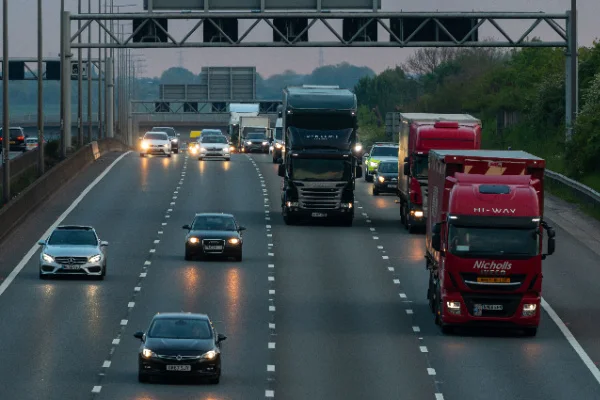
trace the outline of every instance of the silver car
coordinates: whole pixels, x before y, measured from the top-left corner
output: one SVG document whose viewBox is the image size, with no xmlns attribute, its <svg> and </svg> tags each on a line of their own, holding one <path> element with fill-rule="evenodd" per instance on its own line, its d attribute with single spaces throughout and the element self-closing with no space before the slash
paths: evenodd
<svg viewBox="0 0 600 400">
<path fill-rule="evenodd" d="M 66 225 L 57 227 L 45 241 L 40 241 L 38 245 L 43 246 L 40 254 L 39 269 L 40 280 L 52 275 L 81 275 L 92 276 L 102 280 L 106 274 L 107 260 L 106 248 L 108 243 L 99 239 L 93 227 L 87 226 Z"/>
</svg>

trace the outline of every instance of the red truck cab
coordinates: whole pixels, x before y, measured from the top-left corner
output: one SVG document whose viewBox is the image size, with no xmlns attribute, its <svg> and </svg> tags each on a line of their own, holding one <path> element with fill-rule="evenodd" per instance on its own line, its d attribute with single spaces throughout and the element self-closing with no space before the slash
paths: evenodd
<svg viewBox="0 0 600 400">
<path fill-rule="evenodd" d="M 555 247 L 554 230 L 543 220 L 544 180 L 545 160 L 521 151 L 467 150 L 435 150 L 430 152 L 429 160 L 430 216 L 427 223 L 426 248 L 427 267 L 430 273 L 427 297 L 436 322 L 446 334 L 457 326 L 517 327 L 524 330 L 526 335 L 534 336 L 540 323 L 542 282 L 542 260 L 553 253 Z M 547 254 L 543 254 L 543 230 L 548 234 Z"/>
<path fill-rule="evenodd" d="M 399 198 L 401 223 L 412 233 L 417 229 L 425 226 L 427 216 L 428 170 L 428 155 L 430 150 L 437 149 L 479 149 L 481 145 L 481 121 L 467 114 L 399 113 L 400 123 L 398 163 L 398 185 L 397 194 Z"/>
</svg>

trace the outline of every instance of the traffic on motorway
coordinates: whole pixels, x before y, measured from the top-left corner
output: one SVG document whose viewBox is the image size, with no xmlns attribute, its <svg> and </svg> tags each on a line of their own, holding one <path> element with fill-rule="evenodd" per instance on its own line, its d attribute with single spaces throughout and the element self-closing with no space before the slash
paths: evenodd
<svg viewBox="0 0 600 400">
<path fill-rule="evenodd" d="M 264 116 L 236 114 L 226 132 L 216 129 L 198 130 L 187 141 L 172 127 L 156 127 L 141 136 L 135 157 L 117 158 L 127 166 L 119 170 L 118 191 L 108 191 L 108 183 L 89 197 L 103 218 L 94 218 L 83 208 L 67 223 L 57 223 L 39 243 L 38 277 L 46 285 L 33 296 L 47 296 L 67 288 L 85 307 L 104 301 L 112 304 L 111 286 L 124 279 L 136 285 L 130 298 L 118 291 L 118 298 L 128 303 L 124 318 L 111 309 L 79 319 L 80 311 L 75 304 L 69 328 L 86 329 L 102 320 L 113 318 L 120 328 L 105 327 L 102 335 L 114 335 L 108 357 L 94 359 L 103 368 L 91 385 L 94 396 L 113 398 L 270 398 L 277 392 L 283 398 L 415 398 L 458 399 L 482 397 L 468 389 L 481 384 L 473 375 L 492 376 L 498 363 L 548 362 L 547 374 L 556 374 L 563 358 L 578 372 L 563 392 L 577 395 L 557 398 L 592 398 L 597 388 L 590 383 L 584 363 L 576 364 L 571 342 L 558 337 L 563 329 L 542 321 L 543 299 L 542 263 L 556 251 L 556 231 L 544 217 L 544 160 L 526 152 L 481 150 L 481 122 L 466 114 L 398 114 L 398 142 L 376 142 L 364 147 L 358 139 L 357 98 L 352 92 L 332 86 L 287 87 L 275 125 Z M 186 386 L 143 385 L 168 379 L 221 384 L 217 394 Z M 534 385 L 547 381 L 548 375 L 519 368 L 505 372 L 503 381 L 530 377 Z M 379 282 L 382 274 L 372 271 L 373 251 L 393 276 L 393 293 Z M 485 396 L 489 399 L 540 398 L 533 390 L 518 398 L 518 385 Z M 541 334 L 534 357 L 524 349 L 536 342 L 514 342 L 513 333 L 531 337 Z M 65 379 L 57 372 L 42 379 L 43 371 L 35 373 L 35 388 Z M 78 291 L 78 276 L 105 281 Z M 11 399 L 22 383 L 4 384 L 0 388 Z M 130 275 L 129 264 L 144 259 L 142 272 Z M 259 392 L 254 383 L 266 373 L 265 390 Z M 387 221 L 407 232 L 375 227 Z M 403 312 L 387 298 L 390 293 L 406 307 Z M 166 213 L 155 204 L 159 198 L 169 203 Z M 142 241 L 153 242 L 150 252 L 137 246 Z M 357 232 L 368 226 L 368 237 Z M 92 344 L 99 354 L 103 344 Z M 490 355 L 473 357 L 487 349 Z"/>
</svg>

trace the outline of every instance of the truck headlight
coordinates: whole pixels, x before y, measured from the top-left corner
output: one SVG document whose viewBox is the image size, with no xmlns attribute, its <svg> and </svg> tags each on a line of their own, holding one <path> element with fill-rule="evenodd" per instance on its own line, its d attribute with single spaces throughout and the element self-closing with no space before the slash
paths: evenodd
<svg viewBox="0 0 600 400">
<path fill-rule="evenodd" d="M 54 263 L 54 261 L 55 261 L 53 257 L 45 253 L 42 254 L 42 259 L 46 262 L 50 263 Z"/>
<path fill-rule="evenodd" d="M 264 146 L 268 144 L 268 142 L 267 141 L 263 141 L 262 144 Z"/>
<path fill-rule="evenodd" d="M 461 313 L 461 306 L 459 301 L 447 301 L 446 304 L 448 310 L 450 314 L 460 315 Z"/>
<path fill-rule="evenodd" d="M 351 203 L 341 203 L 341 208 L 346 208 L 351 209 L 353 208 L 353 204 Z"/>
<path fill-rule="evenodd" d="M 172 139 L 171 142 L 173 143 L 177 143 L 178 141 L 178 139 Z"/>
<path fill-rule="evenodd" d="M 537 311 L 537 304 L 531 303 L 527 304 L 527 303 L 523 305 L 522 316 L 524 317 L 528 317 L 535 316 Z"/>
<path fill-rule="evenodd" d="M 92 263 L 96 263 L 100 261 L 101 260 L 101 256 L 100 254 L 92 256 L 88 260 L 88 262 Z"/>
<path fill-rule="evenodd" d="M 276 143 L 275 146 L 277 149 L 281 149 L 282 148 L 282 144 L 278 143 Z"/>
<path fill-rule="evenodd" d="M 299 203 L 298 202 L 294 202 L 288 201 L 287 203 L 286 201 L 286 206 L 289 207 L 298 207 L 299 205 Z"/>
<path fill-rule="evenodd" d="M 358 153 L 359 152 L 362 150 L 362 145 L 360 144 L 356 144 L 354 148 L 354 151 Z"/>
<path fill-rule="evenodd" d="M 423 215 L 423 211 L 414 211 L 413 215 L 417 218 L 422 218 L 424 214 Z"/>
</svg>

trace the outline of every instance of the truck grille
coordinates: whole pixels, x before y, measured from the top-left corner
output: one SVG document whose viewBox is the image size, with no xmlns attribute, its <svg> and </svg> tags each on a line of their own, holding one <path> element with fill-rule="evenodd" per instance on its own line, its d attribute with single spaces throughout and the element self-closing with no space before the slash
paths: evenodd
<svg viewBox="0 0 600 400">
<path fill-rule="evenodd" d="M 468 287 L 472 290 L 483 291 L 498 291 L 509 292 L 517 290 L 522 286 L 527 276 L 526 274 L 517 274 L 507 275 L 511 280 L 510 284 L 486 284 L 478 283 L 477 280 L 478 274 L 474 273 L 461 273 L 460 275 L 464 283 Z"/>
<path fill-rule="evenodd" d="M 68 265 L 78 265 L 85 264 L 89 261 L 87 257 L 55 257 L 55 262 L 59 264 Z"/>
<path fill-rule="evenodd" d="M 299 199 L 300 207 L 306 209 L 336 209 L 340 207 L 342 191 L 343 191 L 343 187 L 331 187 L 327 188 L 321 187 L 308 187 L 298 187 L 299 191 Z"/>
<path fill-rule="evenodd" d="M 463 298 L 465 302 L 469 314 L 473 316 L 474 314 L 474 308 L 476 304 L 481 305 L 502 305 L 502 310 L 483 310 L 480 317 L 494 317 L 507 318 L 514 315 L 520 303 L 522 296 L 520 295 L 481 295 L 463 294 Z"/>
</svg>

